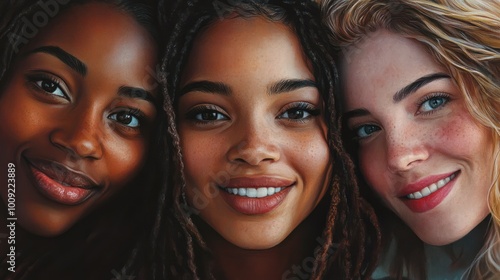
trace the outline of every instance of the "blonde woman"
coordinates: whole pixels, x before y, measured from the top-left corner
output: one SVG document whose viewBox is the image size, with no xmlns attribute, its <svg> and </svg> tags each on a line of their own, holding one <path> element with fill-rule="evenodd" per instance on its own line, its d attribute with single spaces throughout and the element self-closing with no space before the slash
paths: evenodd
<svg viewBox="0 0 500 280">
<path fill-rule="evenodd" d="M 380 204 L 379 213 L 385 236 L 386 249 L 373 278 L 418 279 L 500 279 L 500 185 L 499 181 L 500 95 L 500 1 L 491 1 L 346 0 L 342 1 L 323 1 L 322 6 L 325 20 L 332 30 L 332 43 L 339 49 L 341 82 L 343 90 L 344 120 L 352 135 L 360 171 L 376 198 L 374 202 Z"/>
</svg>

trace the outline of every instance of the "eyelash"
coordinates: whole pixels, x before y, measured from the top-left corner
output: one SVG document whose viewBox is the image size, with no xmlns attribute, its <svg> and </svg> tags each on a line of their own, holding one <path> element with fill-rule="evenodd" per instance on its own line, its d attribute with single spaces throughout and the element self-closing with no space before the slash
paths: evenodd
<svg viewBox="0 0 500 280">
<path fill-rule="evenodd" d="M 197 124 L 205 125 L 219 121 L 226 120 L 230 119 L 229 118 L 226 114 L 222 113 L 220 108 L 216 106 L 212 105 L 200 105 L 193 108 L 185 114 L 187 119 L 192 121 Z M 198 115 L 205 113 L 215 113 L 222 116 L 225 119 L 220 119 L 212 120 L 201 120 L 197 118 Z"/>
<path fill-rule="evenodd" d="M 445 93 L 434 93 L 423 97 L 420 101 L 417 102 L 417 111 L 416 115 L 421 115 L 426 116 L 430 115 L 443 108 L 450 100 L 450 95 Z M 427 102 L 433 99 L 438 99 L 436 98 L 441 98 L 445 101 L 436 108 L 428 111 L 422 112 L 420 112 L 422 106 Z"/>
<path fill-rule="evenodd" d="M 416 103 L 417 111 L 416 115 L 421 115 L 426 116 L 430 115 L 443 108 L 450 100 L 450 95 L 445 93 L 434 93 L 424 97 Z M 376 125 L 370 124 L 363 124 L 355 127 L 351 130 L 353 137 L 353 139 L 359 142 L 370 137 L 374 133 L 380 129 L 380 127 Z M 444 100 L 442 104 L 435 108 L 428 111 L 420 112 L 422 106 L 427 102 L 434 99 L 439 99 L 437 98 L 441 98 Z M 373 127 L 378 128 L 368 136 L 364 137 L 357 136 L 359 130 L 364 127 Z"/>
<path fill-rule="evenodd" d="M 364 124 L 356 126 L 351 129 L 350 130 L 351 138 L 355 141 L 360 142 L 371 137 L 372 134 L 382 129 L 377 125 L 367 123 L 369 124 Z M 364 127 L 364 128 L 371 127 L 375 128 L 375 130 L 371 133 L 368 135 L 363 137 L 358 135 L 359 130 Z"/>
<path fill-rule="evenodd" d="M 291 122 L 298 122 L 302 123 L 313 117 L 320 115 L 320 110 L 311 104 L 306 102 L 297 102 L 288 105 L 281 111 L 277 117 L 277 119 L 282 119 Z M 212 105 L 201 105 L 191 109 L 186 115 L 186 118 L 198 124 L 204 125 L 220 121 L 229 120 L 230 118 L 224 113 L 222 113 L 220 108 L 216 106 Z M 305 117 L 296 119 L 283 117 L 284 113 L 291 113 L 292 110 L 299 111 L 303 111 L 310 115 Z M 198 119 L 198 115 L 204 113 L 212 113 L 217 114 L 216 119 L 210 120 L 202 120 Z"/>
<path fill-rule="evenodd" d="M 137 131 L 141 129 L 143 125 L 145 117 L 144 113 L 140 110 L 136 108 L 120 108 L 116 111 L 111 113 L 108 117 L 108 118 L 122 126 L 124 129 Z M 121 123 L 118 119 L 111 117 L 118 114 L 121 114 L 130 115 L 134 118 L 137 119 L 137 126 L 130 126 L 127 124 Z"/>
<path fill-rule="evenodd" d="M 27 81 L 33 86 L 35 90 L 44 94 L 52 96 L 59 98 L 63 98 L 69 101 L 70 99 L 67 92 L 62 88 L 61 84 L 65 83 L 58 78 L 48 74 L 42 73 L 38 73 L 36 74 L 28 75 L 27 77 Z M 60 96 L 56 94 L 54 94 L 45 90 L 39 85 L 38 86 L 37 82 L 41 82 L 39 81 L 45 82 L 49 82 L 55 85 L 56 89 L 60 90 L 64 96 Z"/>
<path fill-rule="evenodd" d="M 321 113 L 320 109 L 309 103 L 305 102 L 296 102 L 291 104 L 290 104 L 285 107 L 278 116 L 278 119 L 284 119 L 288 121 L 295 122 L 304 122 L 313 117 L 320 115 Z M 303 111 L 309 114 L 310 115 L 303 118 L 294 119 L 292 118 L 285 118 L 281 117 L 286 113 L 288 113 L 293 110 L 298 111 Z"/>
</svg>

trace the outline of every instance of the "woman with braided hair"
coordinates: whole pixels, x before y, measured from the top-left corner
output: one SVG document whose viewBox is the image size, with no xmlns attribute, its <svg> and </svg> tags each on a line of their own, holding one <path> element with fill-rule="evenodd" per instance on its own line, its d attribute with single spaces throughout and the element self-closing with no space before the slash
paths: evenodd
<svg viewBox="0 0 500 280">
<path fill-rule="evenodd" d="M 0 241 L 2 279 L 112 279 L 118 273 L 129 273 L 122 268 L 134 244 L 148 232 L 142 232 L 143 227 L 151 226 L 152 218 L 144 206 L 153 190 L 149 171 L 155 171 L 159 164 L 155 164 L 149 150 L 163 133 L 154 128 L 162 118 L 161 99 L 154 87 L 148 70 L 156 68 L 157 50 L 155 23 L 149 8 L 137 2 L 125 0 L 93 1 L 29 0 L 25 1 L 7 1 L 0 11 L 0 47 L 1 51 L 0 72 L 0 165 L 3 169 L 0 176 L 1 232 L 9 237 Z"/>
<path fill-rule="evenodd" d="M 360 171 L 377 197 L 373 205 L 378 205 L 386 252 L 373 278 L 410 279 L 500 279 L 500 85 L 500 5 L 499 1 L 405 0 L 340 0 L 323 2 L 324 17 L 333 32 L 332 42 L 340 51 L 340 72 L 344 105 L 344 116 L 355 142 Z"/>
<path fill-rule="evenodd" d="M 172 34 L 163 57 L 162 70 L 170 139 L 168 148 L 174 174 L 171 182 L 166 182 L 155 228 L 155 263 L 143 269 L 150 279 L 367 279 L 373 268 L 370 255 L 377 250 L 378 230 L 371 209 L 359 196 L 352 165 L 341 144 L 336 103 L 333 97 L 336 85 L 335 63 L 328 51 L 317 5 L 312 1 L 179 1 L 171 11 L 165 11 L 166 3 L 160 6 L 160 13 L 165 15 L 163 25 L 171 28 L 166 33 Z"/>
</svg>

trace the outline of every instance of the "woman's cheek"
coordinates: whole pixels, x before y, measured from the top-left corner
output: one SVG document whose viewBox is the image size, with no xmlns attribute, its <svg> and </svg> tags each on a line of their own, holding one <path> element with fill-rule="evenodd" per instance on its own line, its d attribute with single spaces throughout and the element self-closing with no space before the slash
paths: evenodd
<svg viewBox="0 0 500 280">
<path fill-rule="evenodd" d="M 122 187 L 131 180 L 143 169 L 147 156 L 147 144 L 145 139 L 124 140 L 122 139 L 114 143 L 112 142 L 108 142 L 108 154 L 109 158 L 104 161 L 111 183 Z"/>
</svg>

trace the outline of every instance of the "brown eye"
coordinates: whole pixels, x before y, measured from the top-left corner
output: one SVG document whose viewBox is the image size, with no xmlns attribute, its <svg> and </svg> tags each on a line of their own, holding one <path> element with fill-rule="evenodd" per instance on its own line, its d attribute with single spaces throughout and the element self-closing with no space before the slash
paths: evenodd
<svg viewBox="0 0 500 280">
<path fill-rule="evenodd" d="M 285 108 L 285 110 L 282 114 L 277 117 L 280 119 L 287 119 L 296 121 L 299 120 L 304 120 L 320 114 L 320 110 L 315 107 L 311 104 L 303 102 L 299 102 L 297 103 L 293 103 Z"/>
<path fill-rule="evenodd" d="M 44 90 L 48 92 L 52 93 L 57 90 L 57 84 L 51 81 L 42 81 L 40 87 Z"/>
<path fill-rule="evenodd" d="M 134 113 L 134 112 L 125 111 L 121 111 L 116 113 L 111 114 L 108 118 L 117 122 L 123 125 L 130 127 L 135 128 L 140 126 L 140 117 L 135 114 Z"/>
<path fill-rule="evenodd" d="M 118 121 L 124 124 L 129 124 L 133 121 L 133 117 L 132 116 L 128 114 L 120 113 L 121 114 L 117 114 L 117 121 Z"/>
<path fill-rule="evenodd" d="M 43 78 L 44 79 L 40 78 L 34 81 L 35 85 L 41 89 L 42 90 L 50 94 L 68 99 L 66 94 L 63 89 L 62 91 L 60 84 L 58 82 Z"/>
<path fill-rule="evenodd" d="M 218 110 L 216 107 L 210 106 L 200 106 L 195 108 L 194 108 L 187 114 L 187 118 L 190 119 L 200 122 L 211 122 L 218 121 L 227 120 L 230 118 Z"/>
<path fill-rule="evenodd" d="M 283 115 L 284 118 L 293 119 L 301 119 L 305 117 L 308 117 L 310 114 L 304 110 L 300 109 L 291 109 L 286 112 Z"/>
<path fill-rule="evenodd" d="M 217 120 L 221 118 L 221 117 L 219 113 L 214 111 L 209 111 L 211 112 L 206 112 L 198 114 L 197 117 L 198 120 L 203 120 L 207 121 L 212 120 Z"/>
</svg>

